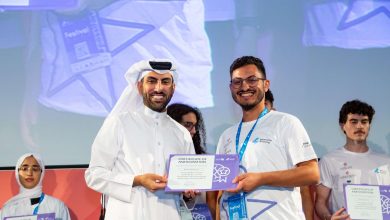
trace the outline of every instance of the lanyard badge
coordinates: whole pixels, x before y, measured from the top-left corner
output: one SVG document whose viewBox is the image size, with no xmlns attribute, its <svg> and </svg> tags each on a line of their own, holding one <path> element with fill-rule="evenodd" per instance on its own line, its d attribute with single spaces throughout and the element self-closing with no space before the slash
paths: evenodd
<svg viewBox="0 0 390 220">
<path fill-rule="evenodd" d="M 243 220 L 248 219 L 247 209 L 246 206 L 245 193 L 241 193 L 231 196 L 227 199 L 229 216 L 229 220 Z"/>
<path fill-rule="evenodd" d="M 239 140 L 242 126 L 242 121 L 240 122 L 236 135 L 236 153 L 238 154 L 240 162 L 241 162 L 246 149 L 248 143 L 252 133 L 256 126 L 259 119 L 261 119 L 264 115 L 268 113 L 268 109 L 266 108 L 264 108 L 264 109 L 258 117 L 255 123 L 247 135 L 242 145 L 240 151 L 238 148 L 239 144 Z"/>
<path fill-rule="evenodd" d="M 38 206 L 36 207 L 35 208 L 33 212 L 33 215 L 37 215 L 39 210 L 39 207 L 44 198 L 45 194 L 43 193 L 42 193 L 39 200 Z"/>
<path fill-rule="evenodd" d="M 229 219 L 232 220 L 241 220 L 248 219 L 248 215 L 246 205 L 246 197 L 244 192 L 228 197 L 230 198 L 227 199 L 228 207 Z M 239 141 L 242 125 L 242 120 L 240 123 L 237 131 L 236 138 L 236 153 L 238 154 L 240 162 L 241 162 L 251 135 L 255 128 L 258 122 L 258 120 L 268 113 L 268 109 L 264 107 L 264 109 L 258 117 L 255 123 L 247 135 L 241 147 L 241 149 L 237 148 L 239 147 Z"/>
</svg>

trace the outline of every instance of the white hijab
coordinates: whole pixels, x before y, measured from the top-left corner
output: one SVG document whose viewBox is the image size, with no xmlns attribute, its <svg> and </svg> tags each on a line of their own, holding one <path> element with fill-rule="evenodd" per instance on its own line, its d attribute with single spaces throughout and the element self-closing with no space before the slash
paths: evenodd
<svg viewBox="0 0 390 220">
<path fill-rule="evenodd" d="M 12 202 L 23 199 L 28 198 L 28 199 L 40 197 L 42 193 L 42 183 L 45 172 L 45 168 L 44 163 L 40 156 L 38 154 L 34 153 L 28 153 L 23 155 L 18 159 L 18 160 L 16 164 L 15 171 L 15 176 L 16 180 L 19 185 L 19 194 L 18 194 L 10 199 L 7 203 Z M 25 159 L 30 156 L 34 157 L 38 163 L 42 171 L 41 174 L 40 179 L 38 183 L 34 188 L 30 189 L 25 188 L 20 182 L 19 177 L 19 173 L 18 169 L 19 169 Z"/>
<path fill-rule="evenodd" d="M 125 88 L 117 102 L 109 115 L 109 116 L 116 115 L 124 112 L 131 111 L 137 111 L 144 108 L 142 96 L 138 93 L 137 86 L 137 82 L 141 81 L 143 77 L 151 71 L 155 72 L 159 74 L 171 73 L 175 84 L 177 85 L 177 81 L 178 77 L 176 71 L 176 67 L 171 60 L 163 59 L 152 59 L 150 60 L 143 60 L 136 63 L 131 66 L 127 71 L 125 75 L 126 81 L 128 82 L 128 86 Z M 159 69 L 158 67 L 154 68 L 151 66 L 150 62 L 168 62 L 172 64 L 169 70 L 165 69 Z"/>
</svg>

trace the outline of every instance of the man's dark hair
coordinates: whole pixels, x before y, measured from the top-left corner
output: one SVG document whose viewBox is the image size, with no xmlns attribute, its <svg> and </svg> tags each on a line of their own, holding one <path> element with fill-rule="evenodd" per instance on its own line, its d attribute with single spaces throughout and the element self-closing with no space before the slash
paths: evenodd
<svg viewBox="0 0 390 220">
<path fill-rule="evenodd" d="M 273 94 L 269 88 L 268 90 L 265 94 L 265 100 L 268 100 L 272 105 L 274 101 L 274 97 Z"/>
<path fill-rule="evenodd" d="M 233 71 L 243 66 L 252 64 L 256 66 L 259 71 L 263 74 L 264 78 L 266 78 L 266 73 L 264 65 L 261 59 L 258 58 L 253 56 L 243 56 L 234 60 L 230 67 L 230 76 L 232 76 Z"/>
<path fill-rule="evenodd" d="M 195 114 L 196 115 L 197 123 L 195 129 L 196 127 L 196 132 L 192 138 L 195 149 L 196 154 L 204 154 L 206 153 L 205 149 L 206 143 L 206 132 L 204 124 L 203 118 L 199 110 L 196 108 L 183 104 L 175 103 L 177 104 L 172 104 L 167 107 L 167 114 L 176 121 L 180 123 L 182 122 L 182 116 L 187 114 L 191 112 Z"/>
<path fill-rule="evenodd" d="M 361 115 L 368 116 L 369 122 L 371 123 L 373 116 L 375 113 L 375 111 L 372 106 L 366 103 L 356 99 L 355 100 L 349 101 L 343 104 L 343 105 L 339 113 L 339 122 L 340 124 L 344 124 L 346 123 L 348 114 L 357 114 Z"/>
</svg>

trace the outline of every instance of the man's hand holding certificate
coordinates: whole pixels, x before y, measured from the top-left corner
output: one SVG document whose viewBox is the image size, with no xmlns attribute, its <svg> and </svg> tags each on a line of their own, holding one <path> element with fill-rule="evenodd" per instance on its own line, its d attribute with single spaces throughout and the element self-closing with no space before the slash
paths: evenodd
<svg viewBox="0 0 390 220">
<path fill-rule="evenodd" d="M 239 172 L 239 163 L 237 155 L 228 154 L 230 155 L 171 155 L 168 168 L 168 182 L 165 191 L 184 191 L 189 189 L 206 191 L 223 190 L 234 188 L 237 186 L 231 182 Z"/>
</svg>

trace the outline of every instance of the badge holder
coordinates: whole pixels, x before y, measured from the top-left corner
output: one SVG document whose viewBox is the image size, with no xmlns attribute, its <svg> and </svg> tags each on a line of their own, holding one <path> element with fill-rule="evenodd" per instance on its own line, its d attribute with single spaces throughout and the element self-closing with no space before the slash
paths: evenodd
<svg viewBox="0 0 390 220">
<path fill-rule="evenodd" d="M 245 193 L 240 193 L 229 197 L 227 200 L 228 206 L 229 220 L 247 220 L 248 218 L 247 210 L 246 205 Z"/>
</svg>

